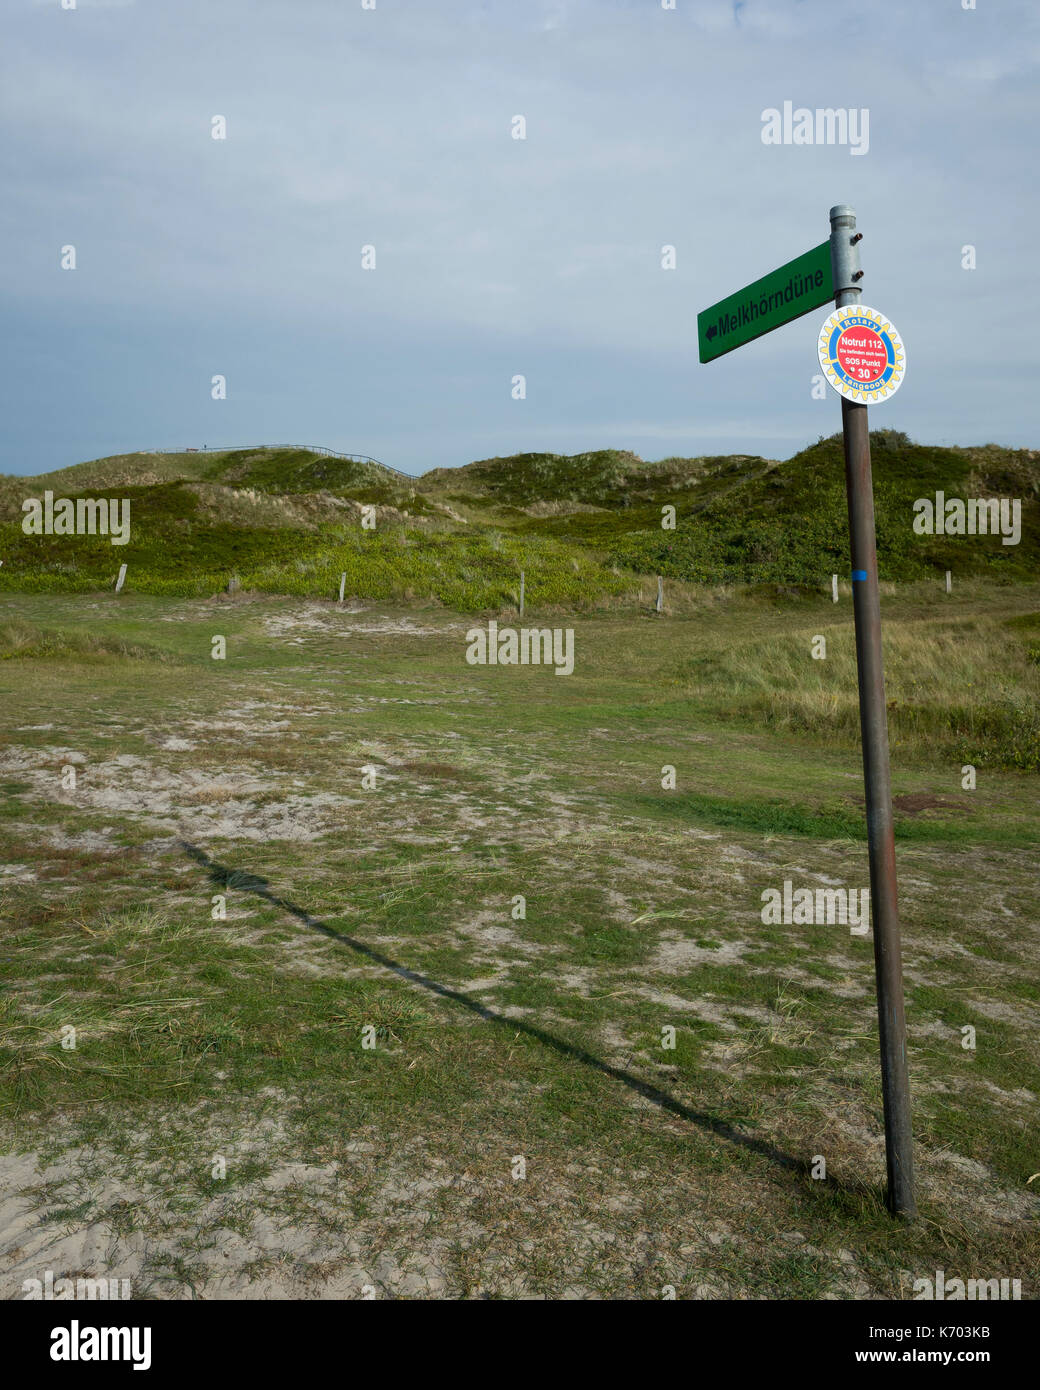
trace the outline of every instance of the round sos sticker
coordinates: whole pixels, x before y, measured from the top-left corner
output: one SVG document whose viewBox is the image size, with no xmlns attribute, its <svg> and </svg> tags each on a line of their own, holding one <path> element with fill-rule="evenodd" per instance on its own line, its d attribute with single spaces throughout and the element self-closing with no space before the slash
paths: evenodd
<svg viewBox="0 0 1040 1390">
<path fill-rule="evenodd" d="M 902 340 L 890 321 L 877 310 L 861 304 L 851 304 L 831 312 L 820 330 L 818 349 L 819 360 L 829 383 L 841 396 L 864 403 L 885 400 L 897 390 L 905 374 L 906 357 Z"/>
</svg>

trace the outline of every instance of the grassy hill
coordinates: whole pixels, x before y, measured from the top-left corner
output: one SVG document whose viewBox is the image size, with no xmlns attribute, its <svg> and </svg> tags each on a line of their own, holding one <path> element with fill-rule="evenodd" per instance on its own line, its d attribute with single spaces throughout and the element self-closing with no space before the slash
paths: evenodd
<svg viewBox="0 0 1040 1390">
<path fill-rule="evenodd" d="M 128 565 L 127 585 L 138 591 L 197 597 L 223 589 L 234 574 L 245 589 L 329 598 L 346 572 L 348 593 L 363 598 L 431 599 L 461 610 L 495 609 L 515 603 L 520 569 L 525 569 L 531 605 L 594 606 L 633 601 L 657 573 L 683 584 L 761 584 L 816 589 L 847 569 L 848 549 L 841 439 L 836 434 L 781 462 L 744 454 L 644 461 L 628 451 L 605 450 L 571 456 L 528 453 L 429 472 L 413 482 L 377 464 L 338 459 L 302 449 L 263 449 L 197 454 L 128 454 L 33 477 L 0 477 L 0 588 L 39 591 L 86 591 L 111 586 L 121 562 Z M 941 576 L 944 571 L 1011 582 L 1030 579 L 1040 569 L 1040 534 L 1035 521 L 1040 475 L 1037 452 L 998 447 L 945 448 L 917 445 L 895 431 L 872 435 L 880 571 L 883 579 L 904 582 Z M 1023 501 L 1023 530 L 1020 544 L 1006 547 L 998 536 L 921 536 L 914 534 L 912 503 L 939 490 L 951 497 L 1015 496 Z M 36 536 L 23 534 L 21 503 L 50 489 L 56 496 L 130 499 L 131 540 L 118 547 L 102 536 Z M 375 506 L 375 530 L 362 529 L 362 507 Z M 675 507 L 676 529 L 662 529 L 664 507 Z"/>
</svg>

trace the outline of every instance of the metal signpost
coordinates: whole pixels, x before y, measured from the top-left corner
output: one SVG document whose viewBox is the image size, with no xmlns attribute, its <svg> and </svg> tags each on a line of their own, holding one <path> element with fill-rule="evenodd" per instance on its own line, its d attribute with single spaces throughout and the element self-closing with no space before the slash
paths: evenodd
<svg viewBox="0 0 1040 1390">
<path fill-rule="evenodd" d="M 905 370 L 905 351 L 899 335 L 883 315 L 860 304 L 858 235 L 854 210 L 842 204 L 830 209 L 831 239 L 697 315 L 700 361 L 709 361 L 835 298 L 835 309 L 820 328 L 818 356 L 829 383 L 841 396 L 866 809 L 887 1164 L 887 1203 L 891 1212 L 910 1219 L 915 1215 L 912 1138 L 885 691 L 883 673 L 875 526 L 867 412 L 868 401 L 885 400 L 900 386 Z"/>
</svg>

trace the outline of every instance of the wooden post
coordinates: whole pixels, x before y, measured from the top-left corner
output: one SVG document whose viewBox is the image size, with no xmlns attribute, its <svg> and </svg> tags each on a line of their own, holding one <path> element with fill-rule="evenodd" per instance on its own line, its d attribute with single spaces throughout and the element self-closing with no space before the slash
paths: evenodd
<svg viewBox="0 0 1040 1390">
<path fill-rule="evenodd" d="M 945 589 L 947 594 L 951 593 L 952 589 L 952 571 L 946 571 L 945 584 Z"/>
<path fill-rule="evenodd" d="M 344 600 L 346 578 L 346 574 L 344 571 L 341 575 L 339 590 L 339 601 L 341 604 Z"/>
<path fill-rule="evenodd" d="M 120 593 L 123 587 L 127 571 L 127 564 L 123 563 L 120 567 L 115 587 L 115 593 Z"/>
<path fill-rule="evenodd" d="M 520 577 L 519 610 L 519 616 L 522 618 L 524 614 L 525 600 L 525 571 L 521 570 Z"/>
<path fill-rule="evenodd" d="M 838 576 L 836 573 L 832 575 L 832 594 L 833 602 L 836 603 L 839 601 L 838 583 Z"/>
<path fill-rule="evenodd" d="M 658 590 L 656 605 L 656 613 L 663 613 L 663 577 L 657 576 Z"/>
</svg>

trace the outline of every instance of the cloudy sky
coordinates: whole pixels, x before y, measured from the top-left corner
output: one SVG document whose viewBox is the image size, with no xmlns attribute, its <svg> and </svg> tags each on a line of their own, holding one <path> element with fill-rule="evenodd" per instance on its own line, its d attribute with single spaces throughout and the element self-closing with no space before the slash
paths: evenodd
<svg viewBox="0 0 1040 1390">
<path fill-rule="evenodd" d="M 747 451 L 782 458 L 841 425 L 837 395 L 813 399 L 818 311 L 706 366 L 697 363 L 697 311 L 827 238 L 830 205 L 854 205 L 863 234 L 863 300 L 891 316 L 907 345 L 908 375 L 896 398 L 872 409 L 872 421 L 929 442 L 1040 445 L 1036 409 L 1040 343 L 1034 325 L 1040 6 L 1030 0 L 929 0 L 859 7 L 814 0 L 556 0 L 334 0 L 75 0 L 0 1 L 5 40 L 0 58 L 0 286 L 3 294 L 1 471 L 30 473 L 139 448 L 305 442 L 370 455 L 411 473 L 524 450 L 633 449 L 645 458 Z M 763 111 L 784 105 L 869 110 L 869 147 L 763 144 Z M 211 399 L 213 376 L 226 377 L 227 399 Z M 676 269 L 661 269 L 664 245 L 676 247 Z M 61 269 L 64 246 L 75 246 L 76 270 Z M 226 140 L 212 139 L 214 116 L 226 118 Z M 375 246 L 376 269 L 362 269 L 364 245 Z M 975 247 L 976 269 L 962 269 L 963 246 Z M 526 400 L 512 398 L 515 375 L 526 377 Z M 527 139 L 513 139 L 514 117 L 524 116 Z"/>
</svg>

